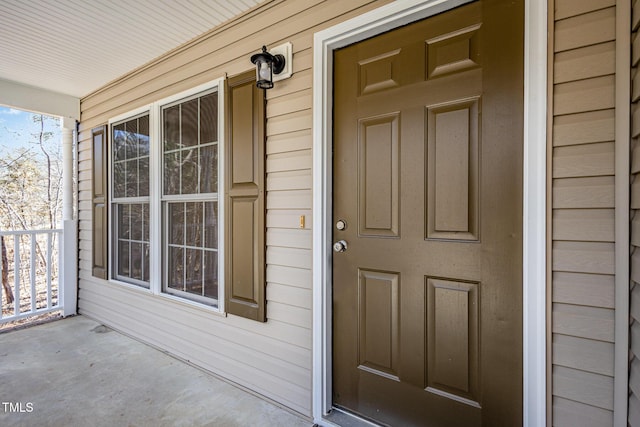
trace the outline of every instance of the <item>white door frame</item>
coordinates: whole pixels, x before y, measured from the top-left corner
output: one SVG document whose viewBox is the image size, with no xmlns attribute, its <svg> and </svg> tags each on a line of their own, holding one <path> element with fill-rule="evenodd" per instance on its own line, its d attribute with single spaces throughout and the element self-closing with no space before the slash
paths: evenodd
<svg viewBox="0 0 640 427">
<path fill-rule="evenodd" d="M 332 92 L 333 50 L 464 4 L 471 0 L 399 0 L 314 34 L 313 90 L 313 343 L 312 402 L 314 422 L 324 425 L 332 425 L 323 418 L 332 407 L 332 338 L 331 334 L 332 304 L 331 292 L 332 184 Z M 544 426 L 546 422 L 546 207 L 546 185 L 547 1 L 525 0 L 524 95 L 523 236 L 523 423 L 525 427 Z"/>
</svg>

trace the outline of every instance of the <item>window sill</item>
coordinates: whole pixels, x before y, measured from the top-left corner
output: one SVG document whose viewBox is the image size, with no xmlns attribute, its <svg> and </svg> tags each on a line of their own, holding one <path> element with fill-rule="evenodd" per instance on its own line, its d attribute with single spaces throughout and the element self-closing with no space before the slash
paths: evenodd
<svg viewBox="0 0 640 427">
<path fill-rule="evenodd" d="M 227 313 L 222 311 L 217 307 L 215 307 L 198 302 L 176 296 L 166 293 L 161 293 L 157 294 L 152 294 L 153 296 L 183 305 L 197 310 L 223 317 L 227 317 Z"/>
</svg>

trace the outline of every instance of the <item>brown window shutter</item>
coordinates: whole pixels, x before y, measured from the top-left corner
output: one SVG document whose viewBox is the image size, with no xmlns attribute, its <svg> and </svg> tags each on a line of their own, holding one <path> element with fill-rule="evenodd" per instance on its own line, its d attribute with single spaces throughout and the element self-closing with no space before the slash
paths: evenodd
<svg viewBox="0 0 640 427">
<path fill-rule="evenodd" d="M 92 250 L 92 271 L 94 276 L 103 279 L 107 279 L 108 243 L 107 192 L 107 125 L 92 129 L 92 222 L 92 239 L 93 243 Z"/>
<path fill-rule="evenodd" d="M 226 169 L 225 176 L 226 187 L 225 230 L 225 310 L 229 313 L 259 321 L 266 322 L 265 273 L 265 98 L 263 91 L 255 86 L 255 71 L 228 79 L 226 112 L 227 116 L 227 134 L 225 140 Z"/>
</svg>

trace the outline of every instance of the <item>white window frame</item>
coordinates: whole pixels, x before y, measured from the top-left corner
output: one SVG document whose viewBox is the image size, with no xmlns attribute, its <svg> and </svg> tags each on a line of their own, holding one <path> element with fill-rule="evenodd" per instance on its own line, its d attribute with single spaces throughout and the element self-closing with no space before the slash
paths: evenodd
<svg viewBox="0 0 640 427">
<path fill-rule="evenodd" d="M 184 304 L 217 313 L 224 313 L 224 240 L 225 209 L 224 202 L 225 175 L 224 160 L 226 155 L 224 142 L 225 128 L 225 89 L 224 84 L 225 78 L 221 77 L 111 118 L 108 122 L 109 130 L 108 168 L 109 178 L 109 218 L 113 219 L 112 204 L 112 171 L 111 132 L 112 124 L 148 113 L 149 119 L 150 154 L 149 169 L 149 231 L 150 249 L 149 288 L 143 287 L 120 280 L 113 274 L 114 252 L 114 235 L 113 220 L 109 221 L 108 239 L 109 247 L 109 281 L 137 291 L 172 300 Z M 211 298 L 204 302 L 164 292 L 163 252 L 164 242 L 162 202 L 162 143 L 160 139 L 162 134 L 162 123 L 161 110 L 163 106 L 212 90 L 218 90 L 218 207 L 218 294 L 217 305 L 211 305 Z"/>
<path fill-rule="evenodd" d="M 219 129 L 217 138 L 218 154 L 218 183 L 216 196 L 212 196 L 208 193 L 164 195 L 164 172 L 162 140 L 163 128 L 162 115 L 163 109 L 216 92 L 218 96 L 218 130 L 222 121 L 221 109 L 225 103 L 221 101 L 223 95 L 219 92 L 221 85 L 209 87 L 203 90 L 191 89 L 166 99 L 157 102 L 158 123 L 157 127 L 158 141 L 158 174 L 157 178 L 160 190 L 158 195 L 160 218 L 159 222 L 161 226 L 161 255 L 163 262 L 161 285 L 160 293 L 168 295 L 172 295 L 178 298 L 190 300 L 211 306 L 212 298 L 197 295 L 175 289 L 169 289 L 167 283 L 169 260 L 168 251 L 162 253 L 162 250 L 167 248 L 168 232 L 167 224 L 168 220 L 168 204 L 174 202 L 218 202 L 218 242 L 217 246 L 218 262 L 218 274 L 220 274 L 220 265 L 223 260 L 223 249 L 221 244 L 220 233 L 224 223 L 220 222 L 221 214 L 221 200 L 224 193 L 220 181 L 223 163 L 220 153 L 221 148 L 224 144 L 223 137 Z M 218 275 L 218 297 L 216 301 L 216 307 L 220 305 L 220 289 L 223 285 L 222 276 Z"/>
</svg>

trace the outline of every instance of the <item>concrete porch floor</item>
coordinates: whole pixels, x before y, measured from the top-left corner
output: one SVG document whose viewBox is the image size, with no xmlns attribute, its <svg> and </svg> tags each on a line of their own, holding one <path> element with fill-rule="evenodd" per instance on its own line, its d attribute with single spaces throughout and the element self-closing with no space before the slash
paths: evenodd
<svg viewBox="0 0 640 427">
<path fill-rule="evenodd" d="M 310 422 L 164 353 L 103 326 L 82 315 L 28 328 L 0 334 L 0 426 L 278 426 L 295 427 L 312 426 Z"/>
</svg>

